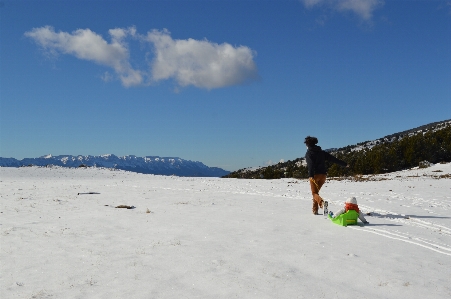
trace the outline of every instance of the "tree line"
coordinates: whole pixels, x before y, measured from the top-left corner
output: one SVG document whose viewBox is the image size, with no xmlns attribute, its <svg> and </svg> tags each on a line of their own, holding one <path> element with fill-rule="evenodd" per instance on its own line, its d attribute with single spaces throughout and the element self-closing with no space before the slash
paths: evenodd
<svg viewBox="0 0 451 299">
<path fill-rule="evenodd" d="M 363 148 L 360 150 L 350 146 L 331 152 L 332 155 L 348 163 L 349 167 L 345 168 L 335 164 L 326 163 L 328 167 L 328 175 L 333 177 L 389 173 L 419 166 L 420 162 L 425 161 L 432 163 L 447 162 L 451 162 L 451 125 L 447 124 L 444 128 L 436 131 L 432 130 L 427 131 L 400 137 L 391 138 L 390 140 L 382 141 L 370 148 Z M 234 178 L 261 179 L 296 178 L 308 178 L 308 171 L 303 158 L 299 158 L 292 161 L 289 161 L 253 170 L 242 169 L 231 173 L 223 177 Z"/>
</svg>

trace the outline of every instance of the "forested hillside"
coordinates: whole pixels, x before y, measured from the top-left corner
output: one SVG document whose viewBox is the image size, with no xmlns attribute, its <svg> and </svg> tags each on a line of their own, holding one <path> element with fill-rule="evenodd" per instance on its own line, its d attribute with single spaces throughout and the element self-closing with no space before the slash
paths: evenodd
<svg viewBox="0 0 451 299">
<path fill-rule="evenodd" d="M 372 142 L 367 142 L 330 151 L 330 153 L 340 159 L 345 161 L 349 164 L 350 168 L 344 168 L 334 164 L 328 165 L 328 176 L 346 176 L 387 173 L 419 166 L 420 162 L 427 161 L 431 163 L 447 162 L 451 162 L 451 123 L 447 121 L 440 123 L 436 123 L 417 131 L 410 130 L 400 133 L 390 135 Z M 299 158 L 295 160 L 253 170 L 242 169 L 231 173 L 224 177 L 237 178 L 274 179 L 286 177 L 289 178 L 308 178 L 308 173 L 304 158 Z"/>
</svg>

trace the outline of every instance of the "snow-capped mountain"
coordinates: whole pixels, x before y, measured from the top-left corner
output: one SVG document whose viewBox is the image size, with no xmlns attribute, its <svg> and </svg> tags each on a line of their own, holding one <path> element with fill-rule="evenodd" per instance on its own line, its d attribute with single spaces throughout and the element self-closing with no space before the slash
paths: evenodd
<svg viewBox="0 0 451 299">
<path fill-rule="evenodd" d="M 56 156 L 48 155 L 37 158 L 26 158 L 19 160 L 12 158 L 0 158 L 0 166 L 5 167 L 18 167 L 31 165 L 40 166 L 54 165 L 64 167 L 77 167 L 81 166 L 113 168 L 141 173 L 164 175 L 190 176 L 195 177 L 219 177 L 228 174 L 229 172 L 220 168 L 214 167 L 209 167 L 200 162 L 187 160 L 175 157 L 165 157 L 151 156 L 139 157 L 132 155 L 123 156 L 119 157 L 111 154 L 106 155 L 94 156 L 82 156 L 62 155 Z"/>
</svg>

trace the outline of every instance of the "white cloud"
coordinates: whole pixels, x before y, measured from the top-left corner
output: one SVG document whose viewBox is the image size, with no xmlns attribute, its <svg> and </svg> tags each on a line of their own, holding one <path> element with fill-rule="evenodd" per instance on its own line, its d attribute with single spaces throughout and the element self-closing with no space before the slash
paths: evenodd
<svg viewBox="0 0 451 299">
<path fill-rule="evenodd" d="M 309 8 L 319 4 L 323 2 L 325 2 L 325 0 L 301 0 L 301 2 L 303 2 L 305 6 Z"/>
<path fill-rule="evenodd" d="M 358 16 L 363 20 L 367 21 L 371 20 L 374 10 L 383 5 L 385 1 L 381 0 L 300 0 L 304 5 L 305 7 L 310 8 L 317 6 L 323 6 L 342 12 L 347 12 L 349 11 L 356 14 Z"/>
<path fill-rule="evenodd" d="M 55 55 L 60 54 L 70 54 L 80 59 L 90 61 L 113 68 L 116 73 L 119 77 L 123 85 L 127 87 L 141 84 L 143 80 L 141 72 L 132 68 L 129 62 L 129 54 L 127 44 L 122 40 L 129 35 L 135 35 L 135 28 L 123 29 L 111 29 L 109 33 L 111 37 L 111 43 L 107 42 L 99 35 L 89 29 L 79 29 L 71 33 L 63 32 L 55 32 L 53 27 L 45 26 L 46 27 L 35 28 L 30 31 L 25 33 L 25 36 L 32 38 L 37 44 L 50 53 Z"/>
<path fill-rule="evenodd" d="M 343 1 L 338 1 L 337 6 L 340 11 L 348 11 L 348 10 L 353 12 L 365 20 L 370 20 L 372 17 L 373 11 L 377 8 L 383 4 L 383 1 L 377 0 L 341 0 Z"/>
<path fill-rule="evenodd" d="M 108 72 L 106 72 L 108 71 L 104 72 L 104 74 L 99 77 L 105 82 L 109 82 L 113 80 L 113 76 Z"/>
<path fill-rule="evenodd" d="M 227 43 L 219 44 L 213 43 L 206 40 L 196 40 L 192 39 L 180 40 L 174 40 L 167 30 L 160 31 L 154 30 L 150 32 L 143 38 L 154 45 L 155 56 L 151 64 L 151 75 L 153 80 L 157 81 L 172 78 L 181 86 L 185 86 L 192 85 L 201 88 L 211 89 L 240 84 L 256 78 L 258 76 L 256 65 L 253 59 L 255 54 L 251 49 L 245 46 L 235 47 Z"/>
<path fill-rule="evenodd" d="M 66 54 L 72 55 L 80 59 L 94 62 L 112 68 L 124 86 L 129 87 L 143 84 L 144 77 L 150 77 L 152 81 L 157 81 L 169 79 L 174 79 L 180 87 L 192 85 L 201 88 L 211 89 L 240 84 L 249 81 L 258 77 L 257 70 L 254 60 L 255 52 L 245 46 L 235 47 L 227 43 L 218 44 L 203 40 L 188 39 L 184 40 L 175 40 L 171 38 L 170 33 L 166 30 L 161 31 L 153 30 L 146 35 L 139 35 L 134 27 L 125 29 L 117 28 L 109 30 L 111 41 L 107 42 L 103 37 L 89 29 L 79 29 L 71 33 L 65 32 L 55 32 L 54 28 L 49 26 L 39 27 L 25 33 L 26 36 L 32 39 L 48 53 L 53 55 Z M 125 38 L 133 38 L 152 44 L 154 51 L 154 55 L 149 72 L 132 68 L 130 61 L 129 45 L 125 42 Z M 106 72 L 100 78 L 107 82 L 113 79 L 112 73 Z"/>
</svg>

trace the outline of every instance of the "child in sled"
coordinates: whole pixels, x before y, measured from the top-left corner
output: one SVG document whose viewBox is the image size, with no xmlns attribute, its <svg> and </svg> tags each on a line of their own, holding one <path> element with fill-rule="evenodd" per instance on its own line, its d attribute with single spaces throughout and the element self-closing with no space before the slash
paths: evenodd
<svg viewBox="0 0 451 299">
<path fill-rule="evenodd" d="M 345 203 L 345 206 L 338 211 L 334 214 L 331 211 L 330 216 L 333 218 L 335 218 L 344 213 L 345 213 L 350 210 L 355 210 L 359 215 L 359 219 L 365 224 L 369 224 L 369 223 L 365 218 L 362 212 L 360 212 L 357 202 L 356 198 L 354 197 L 350 197 L 352 198 L 347 199 Z"/>
</svg>

